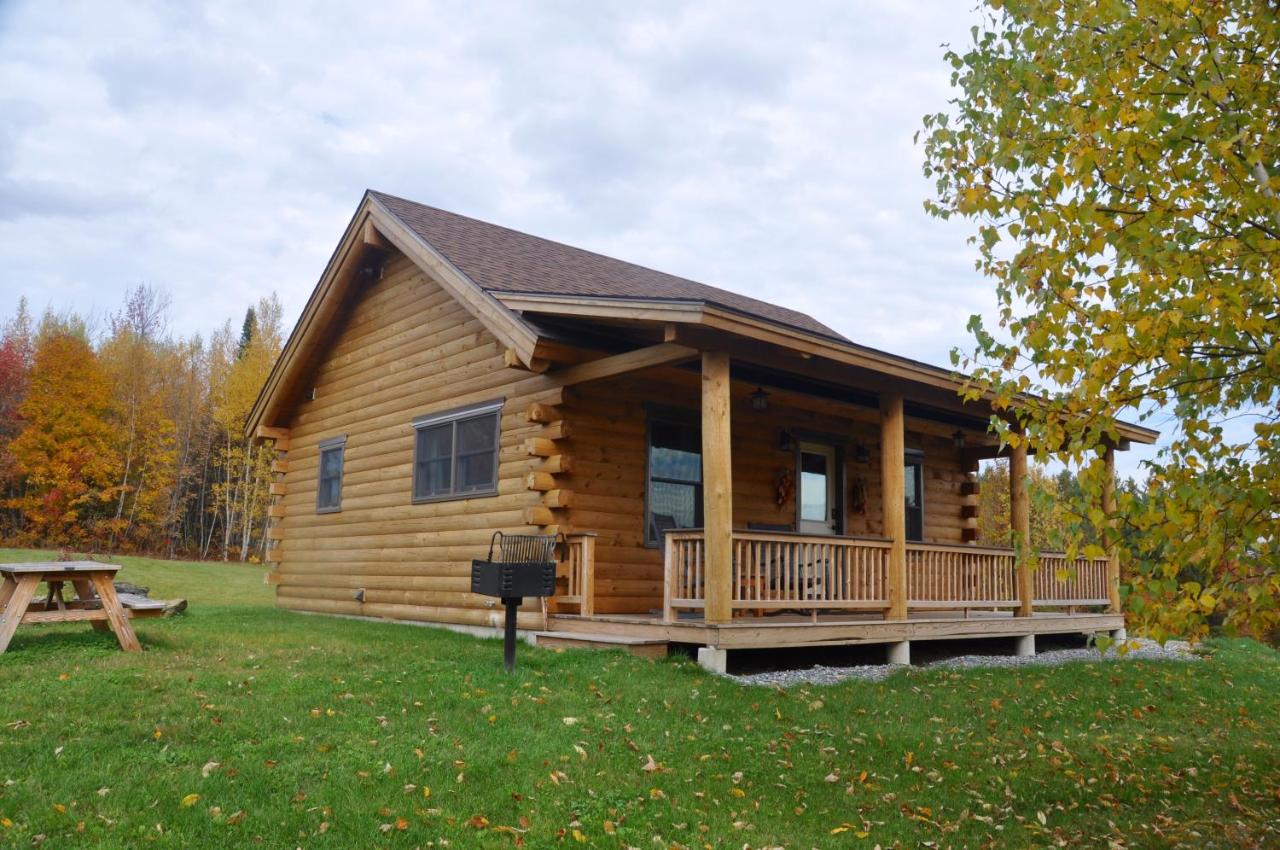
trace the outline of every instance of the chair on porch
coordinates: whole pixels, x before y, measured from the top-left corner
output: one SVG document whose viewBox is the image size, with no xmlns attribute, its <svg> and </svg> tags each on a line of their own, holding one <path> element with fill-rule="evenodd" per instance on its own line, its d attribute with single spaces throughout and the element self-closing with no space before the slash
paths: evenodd
<svg viewBox="0 0 1280 850">
<path fill-rule="evenodd" d="M 825 594 L 825 578 L 829 571 L 830 564 L 823 562 L 822 558 L 803 565 L 806 587 L 806 596 L 811 599 L 821 599 Z M 795 526 L 791 523 L 768 523 L 748 522 L 747 527 L 749 531 L 795 533 Z M 809 610 L 815 617 L 819 609 L 804 609 L 799 607 L 795 609 L 786 609 L 771 612 L 780 614 L 788 610 L 793 610 L 798 614 Z M 763 599 L 765 592 L 775 588 L 760 588 L 760 595 Z M 763 612 L 758 611 L 756 616 L 761 616 Z M 835 576 L 836 581 L 840 580 L 840 576 Z M 840 565 L 836 565 L 836 569 L 840 570 Z"/>
<path fill-rule="evenodd" d="M 650 535 L 653 540 L 661 542 L 664 538 L 665 532 L 669 530 L 673 530 L 681 528 L 673 515 L 656 513 L 651 515 L 650 524 Z"/>
</svg>

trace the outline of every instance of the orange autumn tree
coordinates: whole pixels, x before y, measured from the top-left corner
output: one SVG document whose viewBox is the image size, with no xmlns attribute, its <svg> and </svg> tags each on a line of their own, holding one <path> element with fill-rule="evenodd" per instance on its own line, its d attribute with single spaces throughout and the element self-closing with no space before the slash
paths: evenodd
<svg viewBox="0 0 1280 850">
<path fill-rule="evenodd" d="M 100 541 L 103 519 L 109 516 L 119 470 L 116 436 L 111 421 L 111 386 L 83 326 L 46 317 L 36 343 L 29 386 L 18 411 L 25 426 L 8 448 L 17 472 L 25 478 L 25 490 L 8 505 L 21 511 L 25 520 L 24 539 L 62 545 L 89 545 Z"/>
</svg>

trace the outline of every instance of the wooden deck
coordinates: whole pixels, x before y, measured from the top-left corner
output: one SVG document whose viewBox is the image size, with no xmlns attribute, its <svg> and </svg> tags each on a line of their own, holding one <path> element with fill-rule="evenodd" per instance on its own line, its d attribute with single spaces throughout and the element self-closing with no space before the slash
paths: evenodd
<svg viewBox="0 0 1280 850">
<path fill-rule="evenodd" d="M 1030 635 L 1110 632 L 1125 628 L 1122 614 L 1037 612 L 1032 617 L 1018 617 L 1006 612 L 982 611 L 956 612 L 912 612 L 907 620 L 888 620 L 876 615 L 820 614 L 815 622 L 811 616 L 788 614 L 760 617 L 741 617 L 724 624 L 711 624 L 692 618 L 667 622 L 659 615 L 593 615 L 556 614 L 549 617 L 548 632 L 619 637 L 731 649 L 806 647 L 896 643 L 915 640 L 956 640 L 974 638 L 1016 638 Z"/>
<path fill-rule="evenodd" d="M 1108 591 L 1109 560 L 1041 553 L 1021 564 L 1015 550 L 982 546 L 910 543 L 905 546 L 905 616 L 894 616 L 889 601 L 889 542 L 881 538 L 806 535 L 781 532 L 732 531 L 731 542 L 729 618 L 719 621 L 707 616 L 708 575 L 705 536 L 700 528 L 667 532 L 663 607 L 646 614 L 595 613 L 590 606 L 594 543 L 591 538 L 571 538 L 563 573 L 565 592 L 551 608 L 541 641 L 544 645 L 605 647 L 636 643 L 651 652 L 655 643 L 696 645 L 720 653 L 741 649 L 893 644 L 892 659 L 907 661 L 912 640 L 1019 639 L 1018 652 L 1034 652 L 1034 635 L 1123 631 L 1125 619 L 1111 607 Z"/>
</svg>

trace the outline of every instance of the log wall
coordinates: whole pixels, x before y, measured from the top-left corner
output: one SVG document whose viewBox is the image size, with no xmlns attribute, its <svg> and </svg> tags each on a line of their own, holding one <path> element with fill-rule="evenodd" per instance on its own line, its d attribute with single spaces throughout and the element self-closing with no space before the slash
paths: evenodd
<svg viewBox="0 0 1280 850">
<path fill-rule="evenodd" d="M 289 424 L 290 441 L 276 573 L 278 605 L 291 609 L 481 626 L 495 625 L 502 609 L 494 600 L 469 593 L 470 559 L 484 554 L 494 530 L 529 533 L 539 529 L 526 523 L 526 511 L 540 504 L 540 495 L 526 488 L 526 476 L 545 462 L 526 453 L 525 441 L 544 427 L 525 418 L 532 402 L 560 400 L 540 382 L 520 381 L 525 374 L 504 367 L 502 346 L 472 315 L 401 255 L 387 261 L 381 279 L 368 283 L 332 340 L 313 378 L 314 400 L 300 402 Z M 411 503 L 415 416 L 486 398 L 507 398 L 502 412 L 498 495 L 420 504 Z M 341 512 L 318 514 L 315 507 L 319 441 L 346 435 Z M 542 627 L 538 605 L 529 604 L 521 615 L 521 627 Z"/>
</svg>

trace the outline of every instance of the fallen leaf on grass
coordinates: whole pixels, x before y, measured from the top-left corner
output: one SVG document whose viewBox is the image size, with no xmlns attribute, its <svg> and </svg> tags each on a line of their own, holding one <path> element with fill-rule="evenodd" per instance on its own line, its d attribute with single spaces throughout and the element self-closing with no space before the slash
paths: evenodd
<svg viewBox="0 0 1280 850">
<path fill-rule="evenodd" d="M 209 775 L 220 766 L 219 762 L 211 760 L 203 765 L 201 770 L 202 778 L 208 778 Z"/>
<path fill-rule="evenodd" d="M 181 799 L 180 805 L 185 808 L 191 807 L 200 799 L 200 795 L 196 793 L 189 793 Z"/>
</svg>

